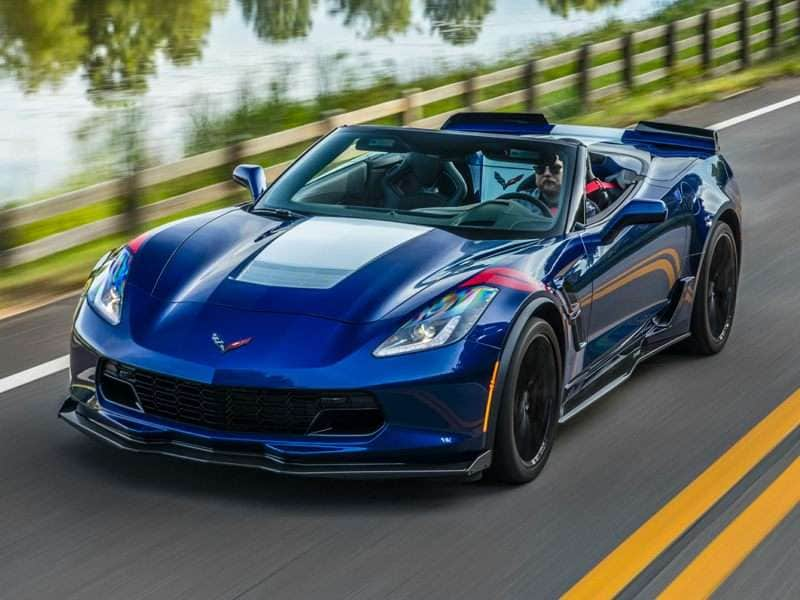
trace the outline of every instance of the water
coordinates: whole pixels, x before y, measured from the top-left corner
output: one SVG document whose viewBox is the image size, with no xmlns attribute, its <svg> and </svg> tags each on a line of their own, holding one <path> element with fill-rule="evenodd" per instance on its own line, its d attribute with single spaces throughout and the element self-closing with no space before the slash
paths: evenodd
<svg viewBox="0 0 800 600">
<path fill-rule="evenodd" d="M 119 108 L 133 102 L 138 105 L 148 154 L 164 161 L 181 157 L 194 108 L 206 105 L 219 112 L 234 106 L 243 86 L 259 96 L 272 81 L 284 80 L 289 96 L 303 100 L 340 85 L 344 76 L 365 84 L 378 73 L 390 71 L 406 79 L 451 65 L 491 61 L 555 36 L 586 30 L 612 19 L 640 19 L 668 3 L 649 0 L 0 0 L 0 204 L 79 181 L 91 181 L 111 175 L 128 144 Z"/>
</svg>

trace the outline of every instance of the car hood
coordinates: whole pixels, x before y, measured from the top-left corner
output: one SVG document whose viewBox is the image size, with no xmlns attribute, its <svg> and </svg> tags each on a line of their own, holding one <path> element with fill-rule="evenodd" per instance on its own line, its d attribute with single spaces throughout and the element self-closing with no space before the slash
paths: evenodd
<svg viewBox="0 0 800 600">
<path fill-rule="evenodd" d="M 375 321 L 429 299 L 489 264 L 509 264 L 523 256 L 519 251 L 524 247 L 529 248 L 524 256 L 530 259 L 531 240 L 472 240 L 442 229 L 379 220 L 316 216 L 285 223 L 237 209 L 224 214 L 205 224 L 191 235 L 171 254 L 152 289 L 152 295 L 161 301 L 206 303 L 251 311 L 309 315 L 353 323 Z"/>
</svg>

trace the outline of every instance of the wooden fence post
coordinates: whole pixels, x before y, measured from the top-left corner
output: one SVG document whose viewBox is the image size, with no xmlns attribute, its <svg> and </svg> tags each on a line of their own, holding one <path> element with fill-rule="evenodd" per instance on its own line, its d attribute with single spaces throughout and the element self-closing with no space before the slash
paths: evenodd
<svg viewBox="0 0 800 600">
<path fill-rule="evenodd" d="M 677 61 L 676 40 L 677 34 L 675 22 L 670 22 L 667 24 L 665 44 L 666 48 L 665 64 L 671 76 L 672 74 L 673 76 Z"/>
<path fill-rule="evenodd" d="M 405 100 L 405 108 L 401 115 L 401 124 L 404 126 L 409 126 L 413 123 L 421 119 L 422 114 L 421 107 L 418 103 L 418 98 L 417 94 L 422 91 L 420 88 L 411 88 L 402 91 L 402 93 Z"/>
<path fill-rule="evenodd" d="M 477 93 L 476 78 L 473 75 L 466 80 L 466 88 L 463 99 L 464 105 L 467 111 L 473 111 L 474 107 L 477 102 Z"/>
<path fill-rule="evenodd" d="M 711 11 L 710 9 L 706 9 L 703 13 L 701 26 L 702 34 L 702 67 L 705 74 L 709 74 L 712 68 L 713 58 L 712 18 Z"/>
<path fill-rule="evenodd" d="M 234 142 L 228 149 L 228 164 L 233 165 L 234 169 L 238 164 L 240 164 L 243 158 L 243 154 L 242 143 L 244 140 L 238 137 Z"/>
<path fill-rule="evenodd" d="M 750 53 L 750 38 L 749 15 L 749 5 L 747 0 L 741 0 L 738 15 L 739 19 L 740 65 L 742 69 L 747 68 L 751 64 Z"/>
<path fill-rule="evenodd" d="M 323 119 L 325 122 L 325 127 L 328 132 L 332 131 L 338 127 L 339 125 L 338 121 L 336 117 L 346 112 L 342 109 L 337 108 L 328 110 L 322 112 Z"/>
<path fill-rule="evenodd" d="M 796 42 L 799 36 L 800 38 L 800 0 L 796 0 L 796 5 L 795 16 L 798 20 L 798 22 L 795 26 L 794 36 Z"/>
<path fill-rule="evenodd" d="M 525 99 L 526 112 L 535 112 L 537 100 L 536 95 L 537 71 L 536 59 L 531 59 L 525 64 L 524 79 L 524 88 L 526 92 Z"/>
<path fill-rule="evenodd" d="M 778 48 L 780 36 L 779 2 L 778 0 L 770 0 L 769 5 L 769 31 L 770 29 L 769 39 L 770 55 L 775 56 L 778 52 Z"/>
<path fill-rule="evenodd" d="M 125 180 L 125 189 L 123 197 L 124 215 L 125 215 L 123 229 L 124 232 L 131 236 L 135 236 L 138 232 L 140 223 L 139 206 L 141 198 L 141 180 L 140 171 L 138 165 Z"/>
<path fill-rule="evenodd" d="M 622 41 L 623 69 L 623 83 L 628 91 L 632 90 L 634 82 L 633 46 L 633 33 L 629 31 L 623 34 Z"/>
<path fill-rule="evenodd" d="M 0 210 L 0 269 L 5 268 L 11 264 L 11 261 L 14 244 L 14 236 L 15 230 L 13 229 L 11 219 L 8 211 Z"/>
<path fill-rule="evenodd" d="M 577 64 L 578 86 L 578 93 L 580 105 L 582 110 L 586 110 L 589 105 L 589 97 L 590 89 L 589 72 L 591 57 L 591 44 L 586 43 L 582 45 L 579 51 Z"/>
<path fill-rule="evenodd" d="M 794 33 L 795 43 L 800 36 L 800 0 L 796 0 L 796 4 L 795 17 L 799 20 L 795 26 Z"/>
</svg>

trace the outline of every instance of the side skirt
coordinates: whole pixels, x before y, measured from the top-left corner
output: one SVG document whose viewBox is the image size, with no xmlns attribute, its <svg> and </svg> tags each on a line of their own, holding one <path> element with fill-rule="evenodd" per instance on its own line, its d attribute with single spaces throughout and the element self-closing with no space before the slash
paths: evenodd
<svg viewBox="0 0 800 600">
<path fill-rule="evenodd" d="M 686 339 L 691 333 L 686 333 L 665 341 L 656 347 L 642 352 L 640 347 L 620 359 L 602 374 L 586 386 L 587 391 L 578 394 L 564 405 L 559 423 L 564 423 L 626 381 L 632 374 L 641 362 L 663 350 Z M 605 378 L 608 376 L 612 377 L 610 381 L 598 389 L 592 391 L 597 381 Z"/>
</svg>

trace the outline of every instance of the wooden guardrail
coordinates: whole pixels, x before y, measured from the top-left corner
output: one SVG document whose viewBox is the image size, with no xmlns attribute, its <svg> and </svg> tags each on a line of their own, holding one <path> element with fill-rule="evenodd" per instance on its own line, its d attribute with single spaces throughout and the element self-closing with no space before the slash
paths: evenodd
<svg viewBox="0 0 800 600">
<path fill-rule="evenodd" d="M 396 116 L 403 125 L 419 127 L 437 127 L 453 113 L 465 110 L 496 110 L 518 105 L 530 111 L 548 107 L 539 100 L 550 94 L 574 88 L 581 105 L 668 77 L 680 68 L 699 64 L 706 74 L 718 74 L 746 67 L 754 61 L 776 54 L 781 46 L 797 40 L 800 20 L 800 0 L 741 0 L 741 1 L 667 24 L 625 34 L 619 38 L 584 45 L 580 48 L 427 90 L 410 90 L 403 97 L 349 112 L 332 112 L 324 119 L 141 171 L 131 178 L 108 181 L 48 199 L 0 211 L 0 268 L 23 264 L 129 228 L 132 224 L 160 218 L 213 201 L 236 195 L 238 189 L 228 182 L 215 184 L 154 203 L 139 206 L 135 200 L 142 189 L 213 168 L 236 163 L 243 159 L 318 139 L 339 125 L 365 123 Z M 128 212 L 83 225 L 21 245 L 14 245 L 14 228 L 26 225 L 114 198 L 130 198 Z M 421 118 L 424 106 L 459 97 L 464 107 Z M 514 81 L 522 83 L 518 90 L 479 100 L 480 91 Z M 283 163 L 267 168 L 268 179 L 273 181 L 290 163 Z M 597 82 L 603 78 L 619 79 L 602 85 Z M 733 39 L 723 44 L 717 42 L 727 37 Z"/>
</svg>

